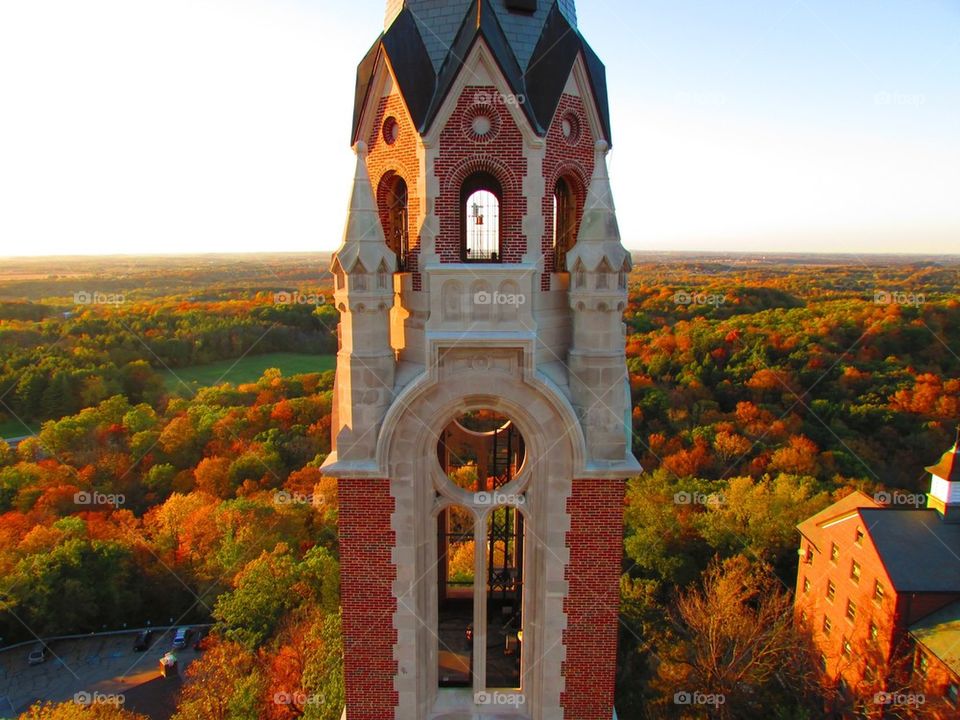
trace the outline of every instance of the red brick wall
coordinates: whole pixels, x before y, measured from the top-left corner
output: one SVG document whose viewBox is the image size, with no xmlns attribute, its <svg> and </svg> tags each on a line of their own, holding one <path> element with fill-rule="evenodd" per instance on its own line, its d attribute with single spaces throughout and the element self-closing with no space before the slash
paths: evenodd
<svg viewBox="0 0 960 720">
<path fill-rule="evenodd" d="M 618 480 L 573 480 L 573 490 L 566 506 L 571 518 L 571 528 L 567 535 L 570 559 L 566 572 L 568 595 L 564 603 L 568 621 L 564 636 L 566 657 L 561 670 L 566 682 L 561 702 L 566 720 L 610 720 L 614 704 L 619 602 L 619 581 L 622 569 L 624 483 Z"/>
<path fill-rule="evenodd" d="M 388 218 L 385 193 L 386 184 L 381 188 L 381 182 L 386 175 L 396 173 L 406 181 L 408 192 L 409 253 L 407 271 L 417 272 L 420 247 L 420 201 L 418 185 L 417 132 L 400 97 L 395 94 L 380 100 L 375 120 L 367 141 L 369 152 L 367 167 L 378 203 L 382 222 L 386 233 Z M 391 117 L 395 118 L 398 128 L 398 136 L 393 144 L 387 143 L 383 135 L 384 121 Z"/>
<path fill-rule="evenodd" d="M 960 716 L 960 708 L 949 701 L 947 691 L 948 685 L 960 685 L 960 677 L 934 655 L 919 648 L 926 655 L 928 664 L 926 676 L 917 681 L 917 691 L 924 695 L 924 702 L 921 708 L 925 717 L 931 720 L 954 720 Z"/>
<path fill-rule="evenodd" d="M 522 231 L 522 220 L 527 211 L 527 201 L 523 193 L 522 183 L 527 171 L 527 162 L 524 157 L 522 136 L 497 90 L 493 87 L 469 86 L 462 91 L 455 110 L 440 135 L 439 155 L 433 169 L 440 185 L 440 196 L 435 204 L 439 223 L 439 235 L 437 239 L 437 252 L 442 262 L 460 262 L 461 232 L 460 189 L 464 180 L 475 172 L 484 171 L 494 175 L 501 184 L 503 191 L 500 207 L 502 261 L 507 262 L 520 262 L 525 251 L 525 241 Z M 480 138 L 470 130 L 473 114 L 481 110 L 491 118 L 493 131 Z"/>
<path fill-rule="evenodd" d="M 588 123 L 582 99 L 565 93 L 562 97 L 546 138 L 547 145 L 543 166 L 543 174 L 545 181 L 545 194 L 542 200 L 542 211 L 545 222 L 545 229 L 541 244 L 544 257 L 544 273 L 542 280 L 542 290 L 550 290 L 550 275 L 555 269 L 555 255 L 553 249 L 553 193 L 557 180 L 561 177 L 570 180 L 577 197 L 577 232 L 582 216 L 586 194 L 595 164 L 595 140 Z M 575 144 L 571 143 L 562 132 L 562 120 L 569 115 L 573 117 L 579 129 Z"/>
<path fill-rule="evenodd" d="M 393 717 L 398 698 L 393 682 L 398 666 L 392 655 L 397 635 L 393 625 L 393 615 L 398 605 L 392 593 L 392 585 L 396 577 L 396 569 L 391 560 L 391 549 L 395 543 L 395 535 L 391 527 L 391 516 L 395 508 L 388 480 L 340 479 L 338 483 L 341 588 L 343 619 L 345 679 L 349 720 L 387 720 Z"/>
</svg>

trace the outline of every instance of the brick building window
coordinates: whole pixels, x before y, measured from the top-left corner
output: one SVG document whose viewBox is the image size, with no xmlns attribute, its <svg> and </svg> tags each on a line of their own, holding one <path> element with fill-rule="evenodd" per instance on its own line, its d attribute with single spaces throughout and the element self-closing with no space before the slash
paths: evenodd
<svg viewBox="0 0 960 720">
<path fill-rule="evenodd" d="M 804 593 L 808 593 L 810 589 L 810 583 L 809 579 L 805 577 L 803 580 L 803 585 L 802 583 L 803 591 Z"/>
<path fill-rule="evenodd" d="M 856 612 L 857 612 L 855 603 L 851 600 L 848 599 L 846 607 L 845 617 L 851 622 L 855 622 L 856 618 Z"/>
<path fill-rule="evenodd" d="M 861 575 L 861 568 L 858 562 L 854 560 L 851 564 L 850 578 L 856 583 L 859 584 L 860 579 Z"/>
<path fill-rule="evenodd" d="M 825 672 L 827 671 L 827 659 L 825 654 L 821 653 L 819 656 L 819 664 L 822 671 Z"/>
<path fill-rule="evenodd" d="M 882 585 L 878 579 L 876 582 L 875 580 L 874 593 L 873 598 L 875 603 L 881 604 L 884 596 L 884 589 Z"/>
<path fill-rule="evenodd" d="M 856 530 L 855 543 L 857 546 L 861 546 L 864 538 L 864 531 L 861 527 L 857 527 Z"/>
<path fill-rule="evenodd" d="M 836 586 L 832 580 L 828 580 L 826 596 L 828 600 L 833 601 L 835 597 L 836 591 Z"/>
<path fill-rule="evenodd" d="M 946 693 L 946 698 L 952 705 L 957 706 L 960 702 L 960 687 L 956 684 L 951 684 L 947 686 Z"/>
<path fill-rule="evenodd" d="M 501 235 L 501 201 L 503 194 L 501 185 L 492 174 L 481 172 L 471 176 L 464 182 L 461 192 L 461 260 L 465 262 L 500 262 L 502 256 L 500 243 Z"/>
<path fill-rule="evenodd" d="M 554 190 L 553 201 L 553 243 L 555 255 L 555 265 L 557 273 L 566 271 L 566 254 L 576 241 L 575 233 L 576 227 L 577 199 L 570 181 L 562 177 L 557 180 Z"/>
<path fill-rule="evenodd" d="M 844 638 L 842 642 L 842 655 L 849 660 L 852 656 L 852 648 L 851 644 L 848 639 Z"/>
<path fill-rule="evenodd" d="M 832 628 L 832 623 L 828 615 L 824 615 L 822 626 L 822 630 L 825 635 L 829 635 Z"/>
<path fill-rule="evenodd" d="M 869 628 L 869 637 L 872 642 L 877 642 L 879 635 L 879 631 L 878 627 L 875 623 L 871 622 Z"/>
<path fill-rule="evenodd" d="M 838 545 L 835 542 L 831 544 L 830 559 L 835 565 L 838 562 L 840 550 Z"/>
</svg>

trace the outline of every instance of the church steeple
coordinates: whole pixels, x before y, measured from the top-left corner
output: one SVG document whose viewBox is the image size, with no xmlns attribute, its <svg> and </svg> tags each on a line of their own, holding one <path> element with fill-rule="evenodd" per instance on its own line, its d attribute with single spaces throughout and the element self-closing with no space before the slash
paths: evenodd
<svg viewBox="0 0 960 720">
<path fill-rule="evenodd" d="M 387 0 L 384 33 L 371 49 L 358 70 L 354 131 L 354 142 L 378 57 L 384 53 L 388 58 L 415 124 L 422 133 L 429 129 L 478 38 L 484 39 L 509 84 L 512 96 L 524 99 L 518 105 L 527 116 L 535 132 L 544 136 L 555 113 L 574 62 L 582 55 L 606 140 L 611 141 L 604 66 L 578 31 L 574 0 L 394 0 Z"/>
<path fill-rule="evenodd" d="M 960 523 L 960 426 L 957 430 L 957 437 L 953 446 L 943 454 L 938 463 L 926 468 L 931 474 L 931 489 L 928 495 L 928 507 L 937 509 L 946 521 Z"/>
<path fill-rule="evenodd" d="M 623 321 L 629 256 L 621 244 L 605 160 L 611 141 L 604 67 L 578 31 L 573 0 L 389 0 L 384 30 L 359 66 L 351 142 L 358 154 L 345 235 L 332 263 L 340 321 L 331 446 L 322 472 L 338 480 L 345 693 L 349 720 L 430 720 L 441 717 L 481 720 L 502 715 L 573 720 L 610 720 L 614 715 L 618 594 L 621 572 L 624 479 L 641 470 L 632 453 Z M 452 569 L 469 548 L 473 582 L 462 587 Z"/>
</svg>

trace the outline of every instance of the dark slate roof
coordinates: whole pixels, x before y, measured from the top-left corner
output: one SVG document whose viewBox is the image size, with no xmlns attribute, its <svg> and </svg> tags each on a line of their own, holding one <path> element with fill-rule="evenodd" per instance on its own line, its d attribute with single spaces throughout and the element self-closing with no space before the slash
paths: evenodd
<svg viewBox="0 0 960 720">
<path fill-rule="evenodd" d="M 909 627 L 911 634 L 932 653 L 956 673 L 960 674 L 960 601 L 950 604 Z"/>
<path fill-rule="evenodd" d="M 420 132 L 428 131 L 475 43 L 482 38 L 490 49 L 513 94 L 527 98 L 521 106 L 536 133 L 545 135 L 557 107 L 572 65 L 578 55 L 583 54 L 605 136 L 611 140 L 605 68 L 576 28 L 572 0 L 549 0 L 539 3 L 537 11 L 529 15 L 507 12 L 502 0 L 456 0 L 451 2 L 419 2 L 415 11 L 407 4 L 359 65 L 352 138 L 356 140 L 361 115 L 380 53 L 386 54 L 396 75 L 400 91 Z M 455 32 L 449 34 L 453 13 L 461 13 Z M 438 59 L 438 41 L 443 58 Z"/>
<path fill-rule="evenodd" d="M 935 509 L 860 508 L 859 513 L 897 592 L 960 592 L 960 524 L 944 523 Z"/>
<path fill-rule="evenodd" d="M 958 428 L 958 434 L 957 441 L 952 448 L 943 455 L 937 464 L 926 468 L 930 473 L 950 482 L 960 482 L 960 449 L 960 428 Z"/>
</svg>

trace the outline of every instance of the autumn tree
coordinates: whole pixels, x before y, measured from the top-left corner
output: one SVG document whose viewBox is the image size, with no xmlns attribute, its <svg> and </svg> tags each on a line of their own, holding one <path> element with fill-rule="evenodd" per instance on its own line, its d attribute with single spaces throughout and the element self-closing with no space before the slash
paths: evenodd
<svg viewBox="0 0 960 720">
<path fill-rule="evenodd" d="M 36 703 L 19 716 L 18 720 L 148 720 L 148 716 L 128 711 L 115 704 L 109 703 L 95 703 L 86 705 L 75 702 L 71 700 L 59 703 Z"/>
<path fill-rule="evenodd" d="M 688 709 L 673 703 L 678 694 L 695 693 L 722 699 L 711 706 L 700 708 L 723 720 L 751 717 L 771 717 L 775 709 L 795 706 L 800 698 L 807 697 L 813 674 L 802 636 L 794 628 L 792 613 L 792 599 L 766 566 L 751 563 L 744 556 L 735 556 L 724 561 L 716 560 L 710 564 L 699 585 L 681 592 L 677 598 L 673 620 L 679 639 L 677 645 L 663 649 L 656 684 L 663 693 L 662 706 L 672 713 Z"/>
<path fill-rule="evenodd" d="M 188 667 L 177 710 L 170 720 L 260 720 L 260 700 L 264 686 L 263 676 L 257 664 L 255 655 L 243 645 L 235 642 L 214 640 L 205 652 Z"/>
</svg>

